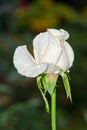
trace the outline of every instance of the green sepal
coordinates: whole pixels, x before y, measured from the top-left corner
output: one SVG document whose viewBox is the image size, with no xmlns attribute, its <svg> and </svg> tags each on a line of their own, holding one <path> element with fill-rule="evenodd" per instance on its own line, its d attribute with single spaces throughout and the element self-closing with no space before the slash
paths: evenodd
<svg viewBox="0 0 87 130">
<path fill-rule="evenodd" d="M 70 98 L 71 103 L 72 101 L 71 90 L 69 82 L 68 75 L 67 74 L 62 72 L 61 74 L 63 81 L 64 86 L 66 91 L 67 97 L 68 98 Z"/>
<path fill-rule="evenodd" d="M 47 90 L 46 78 L 46 74 L 45 73 L 42 77 L 41 81 L 44 89 L 44 94 L 46 94 Z"/>
<path fill-rule="evenodd" d="M 41 79 L 42 81 L 42 76 L 38 76 L 40 77 L 37 77 L 37 84 L 43 98 L 45 104 L 46 110 L 49 114 L 50 113 L 50 109 L 48 101 L 45 95 L 47 94 L 43 92 L 43 87 L 41 81 L 42 83 Z"/>
</svg>

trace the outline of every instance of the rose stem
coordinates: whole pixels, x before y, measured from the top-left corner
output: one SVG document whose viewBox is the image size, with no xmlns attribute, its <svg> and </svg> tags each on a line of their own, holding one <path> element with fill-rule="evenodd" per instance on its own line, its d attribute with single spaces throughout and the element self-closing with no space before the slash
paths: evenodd
<svg viewBox="0 0 87 130">
<path fill-rule="evenodd" d="M 56 90 L 52 93 L 51 98 L 51 116 L 52 126 L 52 130 L 56 130 Z"/>
</svg>

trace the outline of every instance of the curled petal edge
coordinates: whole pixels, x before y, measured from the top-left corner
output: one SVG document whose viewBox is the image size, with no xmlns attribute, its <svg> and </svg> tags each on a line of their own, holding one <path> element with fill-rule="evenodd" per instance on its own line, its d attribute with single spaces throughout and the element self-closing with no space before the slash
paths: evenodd
<svg viewBox="0 0 87 130">
<path fill-rule="evenodd" d="M 46 71 L 47 65 L 48 64 L 39 64 L 41 65 L 36 64 L 34 59 L 27 49 L 26 45 L 22 45 L 24 46 L 20 46 L 16 48 L 13 59 L 13 63 L 18 72 L 19 73 L 24 76 L 29 77 L 35 77 L 42 73 L 44 73 L 45 69 Z"/>
</svg>

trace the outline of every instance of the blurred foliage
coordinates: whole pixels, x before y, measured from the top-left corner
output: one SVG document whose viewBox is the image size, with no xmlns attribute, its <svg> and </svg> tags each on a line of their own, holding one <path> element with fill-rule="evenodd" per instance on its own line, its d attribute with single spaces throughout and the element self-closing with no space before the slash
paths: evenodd
<svg viewBox="0 0 87 130">
<path fill-rule="evenodd" d="M 83 15 L 82 14 L 77 12 L 72 8 L 66 4 L 64 3 L 55 3 L 51 0 L 46 0 L 48 1 L 44 0 L 45 1 L 38 0 L 33 2 L 26 8 L 21 7 L 15 10 L 17 11 L 14 12 L 13 19 L 15 22 L 16 20 L 14 27 L 15 25 L 15 30 L 16 28 L 20 30 L 21 29 L 25 29 L 25 28 L 30 30 L 34 32 L 39 32 L 43 30 L 46 30 L 46 28 L 54 27 L 64 24 L 78 25 L 79 26 L 81 25 L 87 28 L 87 17 L 83 17 L 85 16 Z M 25 19 L 27 20 L 24 20 Z"/>
<path fill-rule="evenodd" d="M 54 27 L 64 25 L 68 25 L 66 24 L 77 26 L 84 26 L 82 27 L 87 28 L 87 24 L 86 5 L 82 8 L 82 12 L 79 12 L 77 11 L 73 8 L 67 4 L 63 2 L 60 3 L 58 2 L 55 3 L 53 0 L 43 0 L 45 1 L 39 0 L 34 0 L 31 2 L 25 3 L 28 1 L 26 0 L 23 2 L 25 0 L 22 0 L 22 2 L 19 1 L 18 0 L 19 6 L 17 6 L 17 2 L 16 0 L 14 4 L 14 0 L 10 3 L 10 2 L 7 4 L 2 4 L 1 9 L 0 18 L 1 16 L 0 25 L 1 25 L 0 28 L 2 30 L 9 30 L 15 32 L 22 32 L 26 30 L 27 31 L 31 31 L 35 33 L 46 30 L 46 28 Z"/>
<path fill-rule="evenodd" d="M 14 51 L 17 46 L 25 44 L 29 47 L 29 50 L 32 54 L 32 41 L 34 37 L 38 32 L 43 31 L 50 27 L 57 28 L 62 28 L 68 31 L 70 35 L 68 41 L 74 49 L 75 55 L 75 61 L 70 73 L 71 78 L 70 82 L 71 86 L 73 102 L 72 105 L 67 101 L 65 91 L 61 83 L 57 89 L 57 104 L 58 108 L 57 113 L 57 125 L 58 129 L 63 130 L 86 130 L 87 128 L 87 70 L 87 5 L 83 3 L 82 9 L 80 3 L 85 2 L 76 0 L 78 3 L 81 11 L 73 9 L 69 4 L 63 3 L 55 2 L 51 0 L 34 0 L 32 1 L 26 0 L 26 4 L 22 3 L 25 1 L 17 0 L 12 0 L 8 1 L 2 0 L 0 2 L 0 130 L 29 130 L 27 129 L 36 130 L 43 130 L 45 129 L 50 130 L 50 115 L 45 112 L 44 107 L 43 101 L 40 94 L 36 84 L 36 80 L 20 76 L 17 72 L 13 65 L 13 57 Z M 49 98 L 50 101 L 50 97 Z"/>
<path fill-rule="evenodd" d="M 29 130 L 27 129 L 36 130 L 34 129 L 38 130 L 42 129 L 43 130 L 46 128 L 49 129 L 48 125 L 49 121 L 49 116 L 45 116 L 47 115 L 44 113 L 43 114 L 39 107 L 41 106 L 41 102 L 37 99 L 32 99 L 24 103 L 21 103 L 14 105 L 8 109 L 6 110 L 5 111 L 5 112 L 0 113 L 0 125 L 3 130 Z M 45 121 L 44 119 L 45 117 Z M 39 115 L 41 116 L 38 116 Z"/>
</svg>

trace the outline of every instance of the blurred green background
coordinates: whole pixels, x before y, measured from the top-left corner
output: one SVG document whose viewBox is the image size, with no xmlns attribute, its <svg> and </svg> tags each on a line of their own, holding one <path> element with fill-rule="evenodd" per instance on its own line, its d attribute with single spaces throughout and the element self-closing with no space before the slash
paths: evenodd
<svg viewBox="0 0 87 130">
<path fill-rule="evenodd" d="M 39 91 L 36 84 L 36 79 L 29 78 L 23 77 L 19 75 L 14 67 L 13 62 L 13 56 L 15 48 L 20 45 L 26 44 L 31 52 L 32 54 L 32 41 L 35 35 L 42 31 L 46 31 L 47 28 L 55 28 L 60 29 L 60 28 L 64 29 L 68 31 L 70 35 L 68 41 L 74 49 L 75 55 L 75 59 L 73 67 L 71 69 L 70 75 L 71 79 L 70 81 L 73 101 L 72 105 L 68 99 L 67 101 L 64 87 L 60 81 L 60 87 L 57 88 L 57 130 L 87 130 L 87 1 L 85 0 L 27 0 L 0 0 L 0 130 L 45 130 L 43 129 L 50 130 L 51 128 L 50 115 L 45 112 L 43 100 Z M 50 102 L 50 97 L 48 94 L 48 98 Z"/>
</svg>

